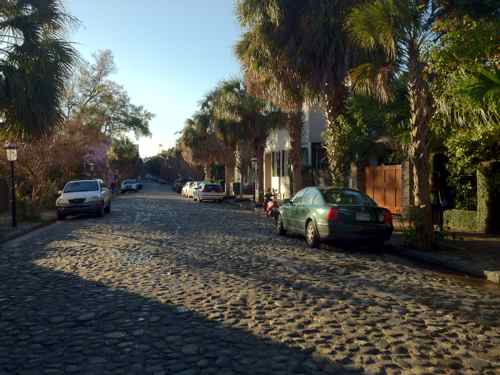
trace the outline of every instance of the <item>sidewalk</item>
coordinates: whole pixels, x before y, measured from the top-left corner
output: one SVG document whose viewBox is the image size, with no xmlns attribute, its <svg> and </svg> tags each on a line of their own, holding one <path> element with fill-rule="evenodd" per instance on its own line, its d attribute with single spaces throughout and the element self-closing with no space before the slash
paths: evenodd
<svg viewBox="0 0 500 375">
<path fill-rule="evenodd" d="M 500 284 L 500 236 L 478 234 L 476 233 L 457 233 L 447 234 L 444 240 L 439 241 L 439 250 L 425 251 L 411 249 L 406 246 L 403 234 L 399 232 L 395 232 L 389 243 L 391 251 L 399 255 L 419 261 L 447 268 L 453 271 L 464 273 L 471 276 L 483 278 L 495 283 Z"/>
<path fill-rule="evenodd" d="M 15 230 L 11 225 L 11 217 L 9 213 L 0 213 L 0 243 L 13 239 L 20 236 L 56 221 L 55 211 L 45 211 L 41 213 L 41 217 L 39 221 L 25 222 L 19 222 Z"/>
</svg>

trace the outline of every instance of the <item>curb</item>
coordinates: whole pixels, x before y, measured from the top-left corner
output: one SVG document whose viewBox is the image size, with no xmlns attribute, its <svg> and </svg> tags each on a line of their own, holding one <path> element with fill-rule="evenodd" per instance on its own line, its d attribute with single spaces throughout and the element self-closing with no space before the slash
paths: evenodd
<svg viewBox="0 0 500 375">
<path fill-rule="evenodd" d="M 431 254 L 424 253 L 399 245 L 390 244 L 387 247 L 390 253 L 406 258 L 431 265 L 441 267 L 452 272 L 464 274 L 471 277 L 484 279 L 497 284 L 500 284 L 500 271 L 493 271 L 479 270 L 457 262 L 456 260 L 450 257 L 443 259 L 442 257 L 438 257 Z M 447 247 L 451 249 L 454 247 Z"/>
<path fill-rule="evenodd" d="M 224 200 L 223 202 L 229 205 L 240 208 L 240 209 L 251 212 L 254 211 L 254 207 L 250 208 L 245 205 L 244 202 L 238 202 L 230 200 Z"/>
<path fill-rule="evenodd" d="M 35 231 L 53 224 L 57 222 L 57 218 L 53 218 L 37 224 L 29 228 L 19 232 L 9 235 L 5 237 L 1 238 L 2 244 L 4 244 L 8 242 L 16 239 Z"/>
</svg>

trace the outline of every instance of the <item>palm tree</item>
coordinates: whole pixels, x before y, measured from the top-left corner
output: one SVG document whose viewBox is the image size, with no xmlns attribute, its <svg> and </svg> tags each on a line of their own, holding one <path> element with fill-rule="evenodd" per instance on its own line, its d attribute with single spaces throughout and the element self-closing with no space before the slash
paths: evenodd
<svg viewBox="0 0 500 375">
<path fill-rule="evenodd" d="M 303 188 L 302 175 L 301 144 L 301 138 L 303 122 L 303 107 L 305 95 L 305 88 L 293 70 L 288 67 L 282 54 L 270 41 L 266 25 L 257 22 L 260 18 L 258 10 L 251 7 L 247 8 L 248 3 L 241 1 L 238 9 L 240 21 L 248 30 L 242 37 L 235 47 L 235 52 L 242 65 L 245 75 L 245 79 L 250 93 L 272 103 L 276 107 L 280 109 L 287 114 L 287 127 L 289 132 L 291 144 L 290 159 L 292 175 L 292 192 L 296 192 Z"/>
<path fill-rule="evenodd" d="M 417 243 L 419 247 L 428 249 L 432 246 L 433 238 L 432 213 L 430 202 L 429 175 L 429 124 L 434 112 L 434 101 L 430 90 L 427 57 L 426 52 L 433 39 L 432 27 L 437 11 L 433 1 L 419 1 L 373 0 L 354 8 L 348 17 L 347 28 L 358 45 L 367 50 L 382 49 L 386 61 L 382 64 L 368 63 L 360 65 L 351 71 L 352 81 L 355 89 L 375 96 L 385 102 L 391 98 L 391 81 L 400 70 L 407 71 L 408 78 L 407 93 L 410 105 L 411 140 L 409 154 L 413 167 L 414 199 L 416 219 Z"/>
<path fill-rule="evenodd" d="M 261 201 L 263 197 L 263 182 L 264 177 L 263 172 L 265 143 L 270 132 L 281 125 L 281 113 L 274 108 L 258 98 L 250 95 L 244 83 L 237 79 L 221 82 L 215 92 L 214 101 L 214 113 L 216 120 L 216 126 L 223 139 L 230 137 L 237 140 L 236 145 L 242 146 L 244 143 L 250 145 L 257 160 L 256 197 L 257 201 Z"/>
<path fill-rule="evenodd" d="M 211 168 L 213 164 L 220 161 L 223 157 L 223 151 L 220 143 L 211 128 L 211 117 L 206 113 L 199 111 L 192 118 L 187 119 L 178 144 L 183 154 L 184 159 L 194 165 L 200 165 L 204 167 L 205 179 L 211 180 Z"/>
<path fill-rule="evenodd" d="M 0 4 L 0 111 L 4 129 L 17 136 L 27 137 L 44 133 L 63 119 L 60 103 L 66 79 L 70 76 L 73 64 L 78 56 L 73 46 L 64 39 L 64 32 L 73 19 L 65 13 L 59 0 L 6 0 Z"/>
<path fill-rule="evenodd" d="M 360 0 L 315 0 L 293 1 L 269 1 L 238 0 L 238 14 L 241 24 L 247 31 L 243 38 L 247 43 L 237 47 L 237 51 L 247 49 L 249 44 L 254 44 L 250 55 L 245 59 L 240 59 L 246 67 L 251 66 L 257 74 L 262 75 L 263 70 L 270 71 L 272 77 L 278 78 L 278 73 L 287 80 L 278 79 L 278 83 L 291 82 L 293 89 L 300 88 L 306 100 L 319 103 L 323 106 L 328 127 L 334 134 L 339 115 L 345 111 L 346 100 L 350 94 L 349 83 L 349 70 L 360 62 L 373 57 L 352 42 L 344 26 L 345 20 L 354 5 L 364 2 Z M 301 149 L 296 149 L 297 158 Z M 337 160 L 330 160 L 331 165 Z"/>
</svg>

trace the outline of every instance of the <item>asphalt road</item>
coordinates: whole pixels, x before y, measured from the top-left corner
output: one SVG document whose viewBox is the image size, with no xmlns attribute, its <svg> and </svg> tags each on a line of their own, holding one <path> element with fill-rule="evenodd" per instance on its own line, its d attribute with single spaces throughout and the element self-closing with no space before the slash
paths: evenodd
<svg viewBox="0 0 500 375">
<path fill-rule="evenodd" d="M 307 249 L 301 239 L 275 237 L 270 221 L 253 213 L 236 210 L 222 204 L 201 204 L 181 199 L 164 186 L 148 184 L 142 193 L 123 196 L 113 202 L 112 213 L 104 218 L 78 218 L 70 219 L 6 244 L 0 250 L 0 374 L 284 374 L 359 373 L 376 374 L 423 373 L 456 374 L 497 374 L 500 370 L 500 295 L 497 288 L 414 266 L 396 258 L 364 250 L 346 251 L 326 247 L 319 250 Z"/>
</svg>

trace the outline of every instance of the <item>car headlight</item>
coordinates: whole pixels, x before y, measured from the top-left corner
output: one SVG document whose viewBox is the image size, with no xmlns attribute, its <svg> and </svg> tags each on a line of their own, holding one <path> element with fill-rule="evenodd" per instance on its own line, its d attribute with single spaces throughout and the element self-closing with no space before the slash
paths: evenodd
<svg viewBox="0 0 500 375">
<path fill-rule="evenodd" d="M 69 204 L 68 200 L 64 198 L 61 197 L 56 200 L 56 206 L 64 206 Z"/>
<path fill-rule="evenodd" d="M 92 196 L 90 197 L 89 197 L 85 200 L 88 202 L 97 202 L 101 200 L 99 196 Z"/>
</svg>

